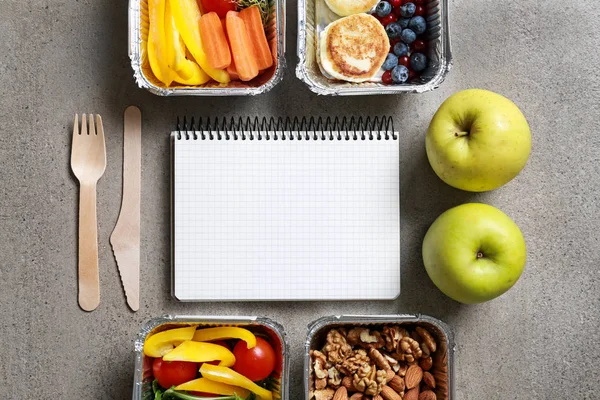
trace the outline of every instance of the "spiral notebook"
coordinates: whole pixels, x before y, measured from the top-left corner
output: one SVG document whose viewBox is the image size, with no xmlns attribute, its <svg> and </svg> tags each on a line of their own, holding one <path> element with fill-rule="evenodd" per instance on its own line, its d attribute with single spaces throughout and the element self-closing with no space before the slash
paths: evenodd
<svg viewBox="0 0 600 400">
<path fill-rule="evenodd" d="M 172 293 L 179 301 L 213 301 L 394 299 L 400 293 L 400 267 L 399 144 L 390 118 L 359 120 L 265 120 L 214 121 L 184 124 L 172 133 Z"/>
</svg>

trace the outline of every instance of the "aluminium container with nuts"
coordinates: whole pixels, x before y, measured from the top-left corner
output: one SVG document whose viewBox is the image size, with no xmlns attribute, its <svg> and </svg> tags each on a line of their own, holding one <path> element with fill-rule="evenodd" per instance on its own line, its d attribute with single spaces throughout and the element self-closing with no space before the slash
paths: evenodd
<svg viewBox="0 0 600 400">
<path fill-rule="evenodd" d="M 325 317 L 315 321 L 309 325 L 305 348 L 304 379 L 306 400 L 454 400 L 453 369 L 454 345 L 452 333 L 446 324 L 429 316 L 419 315 L 391 315 L 387 316 L 345 316 Z"/>
<path fill-rule="evenodd" d="M 425 6 L 427 27 L 426 39 L 429 43 L 428 50 L 426 55 L 430 62 L 417 81 L 403 84 L 387 85 L 380 82 L 372 82 L 352 83 L 328 78 L 322 72 L 318 61 L 319 38 L 321 34 L 329 24 L 340 17 L 333 13 L 327 5 L 325 0 L 298 0 L 298 45 L 297 49 L 298 63 L 296 70 L 297 77 L 304 82 L 313 92 L 323 95 L 363 95 L 394 94 L 411 92 L 418 93 L 430 91 L 438 87 L 444 80 L 452 65 L 452 59 L 449 29 L 449 0 L 426 0 Z"/>
<path fill-rule="evenodd" d="M 134 78 L 139 87 L 161 96 L 238 96 L 255 95 L 267 92 L 282 80 L 285 63 L 285 0 L 263 0 L 268 2 L 269 14 L 268 20 L 265 26 L 265 32 L 274 60 L 273 66 L 267 69 L 257 77 L 248 82 L 232 81 L 226 85 L 211 81 L 203 85 L 197 86 L 176 85 L 167 87 L 155 77 L 150 66 L 147 51 L 149 24 L 148 0 L 129 0 L 129 26 L 128 30 L 129 48 L 129 55 L 134 73 Z"/>
<path fill-rule="evenodd" d="M 134 343 L 135 353 L 135 368 L 132 400 L 141 400 L 153 397 L 152 383 L 154 378 L 152 376 L 152 365 L 153 359 L 144 355 L 144 344 L 149 336 L 171 329 L 193 326 L 200 328 L 229 327 L 238 327 L 247 329 L 259 336 L 265 337 L 275 350 L 276 360 L 274 375 L 267 379 L 271 380 L 273 400 L 288 400 L 289 365 L 288 354 L 288 345 L 285 333 L 281 325 L 270 319 L 262 317 L 240 317 L 198 316 L 172 316 L 169 315 L 152 319 L 145 324 L 139 333 Z"/>
</svg>

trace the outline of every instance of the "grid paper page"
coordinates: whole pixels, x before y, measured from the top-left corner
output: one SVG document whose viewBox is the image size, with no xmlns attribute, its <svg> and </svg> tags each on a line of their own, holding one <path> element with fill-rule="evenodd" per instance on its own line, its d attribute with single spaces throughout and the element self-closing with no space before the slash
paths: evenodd
<svg viewBox="0 0 600 400">
<path fill-rule="evenodd" d="M 400 291 L 399 194 L 399 148 L 397 140 L 258 140 L 174 140 L 174 247 L 173 294 L 180 301 L 247 300 L 390 299 L 397 297 Z"/>
</svg>

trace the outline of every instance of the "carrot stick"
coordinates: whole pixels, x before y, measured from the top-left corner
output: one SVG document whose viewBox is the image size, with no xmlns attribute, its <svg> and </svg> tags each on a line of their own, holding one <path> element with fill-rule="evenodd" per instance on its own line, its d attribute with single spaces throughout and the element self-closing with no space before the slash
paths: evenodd
<svg viewBox="0 0 600 400">
<path fill-rule="evenodd" d="M 211 12 L 201 16 L 200 21 L 200 33 L 207 59 L 210 66 L 216 69 L 225 69 L 231 62 L 231 55 L 226 37 L 220 20 L 216 12 Z"/>
<path fill-rule="evenodd" d="M 247 81 L 251 80 L 258 75 L 258 68 L 257 61 L 251 46 L 250 39 L 244 21 L 239 17 L 239 13 L 234 11 L 229 11 L 226 16 L 226 23 L 227 31 L 234 63 L 241 81 Z"/>
<path fill-rule="evenodd" d="M 259 70 L 262 70 L 271 67 L 273 64 L 273 59 L 265 33 L 260 12 L 258 6 L 254 5 L 240 11 L 239 16 L 244 20 L 250 39 L 251 44 L 256 58 Z"/>
<path fill-rule="evenodd" d="M 234 63 L 232 59 L 232 61 L 231 64 L 226 69 L 229 74 L 231 79 L 234 80 L 239 80 L 239 76 L 238 74 Z"/>
</svg>

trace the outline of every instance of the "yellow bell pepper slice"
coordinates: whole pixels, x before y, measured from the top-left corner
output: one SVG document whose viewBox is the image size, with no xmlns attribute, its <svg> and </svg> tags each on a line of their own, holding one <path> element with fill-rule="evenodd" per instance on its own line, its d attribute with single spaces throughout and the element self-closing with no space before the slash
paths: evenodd
<svg viewBox="0 0 600 400">
<path fill-rule="evenodd" d="M 256 346 L 256 336 L 251 332 L 249 330 L 237 327 L 216 327 L 212 328 L 200 329 L 196 331 L 192 340 L 201 342 L 217 340 L 236 339 L 240 339 L 246 342 L 248 350 Z"/>
<path fill-rule="evenodd" d="M 231 366 L 235 364 L 235 356 L 230 350 L 222 346 L 216 344 L 200 342 L 196 342 L 189 340 L 183 342 L 172 350 L 162 356 L 164 361 L 176 361 L 201 362 L 220 361 L 219 365 L 227 367 Z"/>
<path fill-rule="evenodd" d="M 191 340 L 197 327 L 195 326 L 172 329 L 157 333 L 147 338 L 144 344 L 144 354 L 147 356 L 156 358 L 161 357 L 173 349 L 178 344 L 184 341 Z"/>
<path fill-rule="evenodd" d="M 203 377 L 213 381 L 227 384 L 241 387 L 249 390 L 258 396 L 259 400 L 272 400 L 273 397 L 271 392 L 259 386 L 244 376 L 229 368 L 207 364 L 205 363 L 200 367 L 200 372 Z"/>
<path fill-rule="evenodd" d="M 175 21 L 172 15 L 171 8 L 171 1 L 167 1 L 165 12 L 165 31 L 167 46 L 167 62 L 169 66 L 175 72 L 174 81 L 188 85 L 198 85 L 203 84 L 209 81 L 210 77 L 200 68 L 196 62 L 187 59 L 185 46 L 181 37 L 175 26 Z"/>
<path fill-rule="evenodd" d="M 171 11 L 174 17 L 177 30 L 179 31 L 187 47 L 193 56 L 195 60 L 199 65 L 211 78 L 220 83 L 229 83 L 230 77 L 226 71 L 213 68 L 209 65 L 202 44 L 200 33 L 199 23 L 201 15 L 196 0 L 169 0 L 171 3 Z"/>
<path fill-rule="evenodd" d="M 210 380 L 206 378 L 200 378 L 181 384 L 174 389 L 177 390 L 192 391 L 223 395 L 232 395 L 236 394 L 243 398 L 247 398 L 251 394 L 249 390 L 231 385 Z"/>
<path fill-rule="evenodd" d="M 148 56 L 149 62 L 152 70 L 157 79 L 158 79 L 168 87 L 173 82 L 173 71 L 167 66 L 167 50 L 165 32 L 165 5 L 166 0 L 149 0 L 149 32 L 147 44 Z"/>
</svg>

